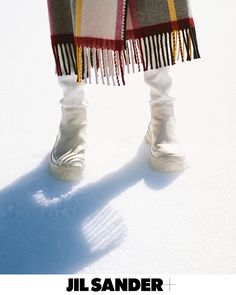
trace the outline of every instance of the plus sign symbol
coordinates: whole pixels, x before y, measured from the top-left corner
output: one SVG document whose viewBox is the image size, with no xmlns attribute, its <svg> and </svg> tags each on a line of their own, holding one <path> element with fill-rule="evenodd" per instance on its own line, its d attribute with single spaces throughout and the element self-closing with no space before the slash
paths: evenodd
<svg viewBox="0 0 236 295">
<path fill-rule="evenodd" d="M 173 287 L 171 287 L 177 285 L 171 282 L 171 278 L 169 278 L 168 283 L 165 283 L 162 285 L 167 286 L 168 286 L 169 291 L 171 291 Z"/>
</svg>

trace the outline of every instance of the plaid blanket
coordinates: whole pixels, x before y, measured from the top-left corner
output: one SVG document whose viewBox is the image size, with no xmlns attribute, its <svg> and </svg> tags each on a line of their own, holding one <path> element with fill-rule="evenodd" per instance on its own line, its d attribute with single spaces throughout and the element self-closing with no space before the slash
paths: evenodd
<svg viewBox="0 0 236 295">
<path fill-rule="evenodd" d="M 86 83 L 92 83 L 94 77 L 96 83 L 101 80 L 103 84 L 125 85 L 125 72 L 145 71 L 151 69 L 174 64 L 180 59 L 184 61 L 200 58 L 195 27 L 188 0 L 64 0 L 48 0 L 48 9 L 51 43 L 55 61 L 55 73 L 59 75 L 76 73 L 78 82 L 84 79 Z"/>
</svg>

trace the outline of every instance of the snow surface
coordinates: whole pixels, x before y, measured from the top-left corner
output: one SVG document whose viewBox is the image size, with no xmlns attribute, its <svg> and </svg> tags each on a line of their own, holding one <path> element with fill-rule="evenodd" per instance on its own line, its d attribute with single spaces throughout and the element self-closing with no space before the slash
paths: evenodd
<svg viewBox="0 0 236 295">
<path fill-rule="evenodd" d="M 0 155 L 1 159 L 0 180 L 0 273 L 57 274 L 61 273 L 100 274 L 110 273 L 209 274 L 227 274 L 236 272 L 236 121 L 235 110 L 236 104 L 235 55 L 236 47 L 234 27 L 234 17 L 235 5 L 233 1 L 225 0 L 223 13 L 221 1 L 192 1 L 192 8 L 196 23 L 202 59 L 189 63 L 180 63 L 171 69 L 174 82 L 172 94 L 176 99 L 177 131 L 190 160 L 190 167 L 181 173 L 161 173 L 153 171 L 147 163 L 148 148 L 143 139 L 149 119 L 148 90 L 144 83 L 142 73 L 126 76 L 127 87 L 87 85 L 87 95 L 90 100 L 87 161 L 87 168 L 84 176 L 79 182 L 65 183 L 55 180 L 48 171 L 47 165 L 49 154 L 55 139 L 60 118 L 59 100 L 63 97 L 54 70 L 54 63 L 49 36 L 49 28 L 46 1 L 23 1 L 15 2 L 1 1 L 1 10 L 6 12 L 1 19 L 2 45 L 0 49 L 1 69 L 0 97 L 1 101 L 0 116 Z"/>
</svg>

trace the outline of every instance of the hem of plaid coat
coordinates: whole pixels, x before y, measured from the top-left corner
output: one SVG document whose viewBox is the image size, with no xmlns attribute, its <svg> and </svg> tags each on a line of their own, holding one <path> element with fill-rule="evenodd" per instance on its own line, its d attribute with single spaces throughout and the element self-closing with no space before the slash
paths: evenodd
<svg viewBox="0 0 236 295">
<path fill-rule="evenodd" d="M 80 83 L 82 79 L 87 83 L 92 83 L 92 68 L 94 69 L 94 73 L 96 84 L 98 84 L 100 78 L 103 84 L 112 85 L 125 85 L 125 69 L 128 73 L 136 71 L 141 71 L 141 66 L 143 71 L 173 65 L 180 59 L 182 62 L 200 58 L 195 27 L 193 17 L 172 22 L 131 30 L 127 30 L 123 40 L 114 40 L 98 39 L 86 37 L 76 37 L 72 34 L 51 35 L 51 43 L 56 64 L 55 73 L 59 76 L 66 74 L 69 75 L 73 72 L 77 75 L 77 82 Z"/>
</svg>

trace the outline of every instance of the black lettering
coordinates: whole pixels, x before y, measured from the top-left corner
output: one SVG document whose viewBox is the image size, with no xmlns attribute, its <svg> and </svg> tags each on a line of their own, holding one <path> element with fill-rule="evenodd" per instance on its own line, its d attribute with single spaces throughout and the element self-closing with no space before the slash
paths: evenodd
<svg viewBox="0 0 236 295">
<path fill-rule="evenodd" d="M 102 291 L 108 291 L 106 290 L 110 291 L 114 291 L 114 288 L 112 282 L 110 278 L 106 278 L 104 281 L 102 288 Z"/>
<path fill-rule="evenodd" d="M 141 281 L 141 291 L 150 291 L 150 279 L 148 278 L 142 278 Z"/>
<path fill-rule="evenodd" d="M 139 280 L 134 278 L 130 278 L 129 281 L 129 291 L 136 291 L 140 289 L 140 282 Z"/>
<path fill-rule="evenodd" d="M 79 279 L 74 279 L 74 291 L 79 291 Z"/>
<path fill-rule="evenodd" d="M 83 278 L 81 278 L 80 281 L 80 290 L 78 291 L 88 291 L 89 289 L 90 288 L 86 287 L 85 283 L 85 279 Z"/>
<path fill-rule="evenodd" d="M 102 287 L 101 286 L 100 281 L 101 283 L 101 279 L 99 278 L 94 278 L 93 280 L 92 278 L 91 284 L 92 282 L 92 286 L 91 290 L 96 292 L 100 291 Z"/>
<path fill-rule="evenodd" d="M 151 278 L 151 291 L 163 291 L 163 287 L 162 289 L 163 284 L 163 280 L 161 279 L 157 279 L 153 278 L 152 280 Z"/>
<path fill-rule="evenodd" d="M 67 292 L 71 292 L 73 289 L 73 278 L 69 278 L 68 281 L 68 285 L 66 289 Z"/>
<path fill-rule="evenodd" d="M 116 278 L 115 281 L 115 291 L 128 291 L 127 287 L 128 289 L 127 283 L 127 279 L 122 279 Z"/>
</svg>

